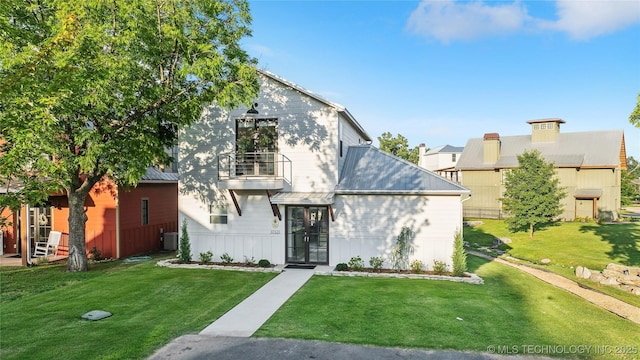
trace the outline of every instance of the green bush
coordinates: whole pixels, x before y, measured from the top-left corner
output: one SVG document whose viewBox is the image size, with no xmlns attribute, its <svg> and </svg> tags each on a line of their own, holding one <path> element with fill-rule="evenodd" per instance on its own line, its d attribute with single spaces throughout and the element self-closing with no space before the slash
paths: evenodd
<svg viewBox="0 0 640 360">
<path fill-rule="evenodd" d="M 221 257 L 221 261 L 226 264 L 232 263 L 234 260 L 229 254 L 225 252 Z"/>
<path fill-rule="evenodd" d="M 181 235 L 179 243 L 178 257 L 180 262 L 187 263 L 191 262 L 192 259 L 190 242 L 187 227 L 188 224 L 186 219 L 184 219 L 181 228 Z"/>
<path fill-rule="evenodd" d="M 442 261 L 434 260 L 433 271 L 434 274 L 441 275 L 447 273 L 447 267 L 446 263 Z"/>
<path fill-rule="evenodd" d="M 350 269 L 354 271 L 362 271 L 364 268 L 364 263 L 360 256 L 356 256 L 351 258 L 348 263 Z"/>
<path fill-rule="evenodd" d="M 382 257 L 371 257 L 369 261 L 369 263 L 374 272 L 378 272 L 380 271 L 383 265 L 384 261 Z"/>
<path fill-rule="evenodd" d="M 90 256 L 91 254 L 91 259 L 95 261 L 99 261 L 102 260 L 101 253 L 101 251 L 94 246 L 89 252 Z"/>
<path fill-rule="evenodd" d="M 345 263 L 340 263 L 336 265 L 335 270 L 338 271 L 348 271 L 349 268 L 347 264 Z"/>
<path fill-rule="evenodd" d="M 400 233 L 396 239 L 396 245 L 392 249 L 390 256 L 390 261 L 394 269 L 399 270 L 404 270 L 409 264 L 409 255 L 413 253 L 414 249 L 413 244 L 414 232 L 408 226 L 403 226 Z"/>
<path fill-rule="evenodd" d="M 250 266 L 256 265 L 255 264 L 256 262 L 254 257 L 249 258 L 245 256 L 244 259 L 246 260 L 244 261 L 245 265 Z"/>
<path fill-rule="evenodd" d="M 207 253 L 200 253 L 199 255 L 200 259 L 200 263 L 204 264 L 207 263 L 211 263 L 212 257 L 213 259 L 213 253 L 210 251 L 205 252 Z"/>
<path fill-rule="evenodd" d="M 270 261 L 266 259 L 262 259 L 258 261 L 258 265 L 263 268 L 266 268 L 271 266 Z"/>
<path fill-rule="evenodd" d="M 455 235 L 454 242 L 454 251 L 452 256 L 453 268 L 452 272 L 454 276 L 461 277 L 467 269 L 467 259 L 466 254 L 464 250 L 464 244 L 462 234 L 459 230 Z"/>
<path fill-rule="evenodd" d="M 412 273 L 414 273 L 418 274 L 423 272 L 423 264 L 420 260 L 414 259 L 410 264 L 410 269 Z"/>
</svg>

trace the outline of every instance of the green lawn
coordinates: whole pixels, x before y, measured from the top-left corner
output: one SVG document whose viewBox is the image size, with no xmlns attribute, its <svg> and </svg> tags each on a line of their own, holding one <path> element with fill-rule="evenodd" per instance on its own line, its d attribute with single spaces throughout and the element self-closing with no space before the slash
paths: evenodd
<svg viewBox="0 0 640 360">
<path fill-rule="evenodd" d="M 315 276 L 299 291 L 257 332 L 254 336 L 296 338 L 371 345 L 487 352 L 489 346 L 517 346 L 521 353 L 524 345 L 586 345 L 637 346 L 640 326 L 611 314 L 573 295 L 549 285 L 511 267 L 469 256 L 470 269 L 485 279 L 484 285 L 410 279 L 398 279 Z M 626 358 L 638 358 L 634 355 Z"/>
<path fill-rule="evenodd" d="M 275 276 L 275 273 L 263 273 L 182 269 L 173 269 L 155 266 L 156 261 L 132 264 L 117 262 L 93 265 L 88 273 L 65 273 L 65 265 L 53 265 L 30 268 L 0 267 L 0 359 L 141 359 L 149 356 L 157 349 L 177 337 L 187 333 L 197 333 Z M 104 310 L 113 313 L 112 317 L 95 322 L 81 319 L 81 315 L 92 310 Z"/>
<path fill-rule="evenodd" d="M 636 306 L 640 306 L 640 297 L 613 287 L 597 284 L 585 279 L 579 279 L 575 277 L 575 266 L 585 266 L 591 269 L 601 271 L 610 263 L 615 263 L 632 266 L 640 266 L 640 223 L 601 224 L 572 222 L 558 223 L 535 233 L 533 239 L 529 239 L 528 233 L 509 233 L 503 220 L 483 220 L 483 225 L 464 228 L 464 239 L 472 245 L 477 244 L 483 246 L 491 245 L 494 237 L 507 237 L 511 239 L 512 243 L 500 246 L 511 256 L 533 264 L 539 264 L 542 259 L 547 258 L 553 262 L 547 266 L 537 266 L 554 272 L 593 288 L 607 293 Z"/>
</svg>

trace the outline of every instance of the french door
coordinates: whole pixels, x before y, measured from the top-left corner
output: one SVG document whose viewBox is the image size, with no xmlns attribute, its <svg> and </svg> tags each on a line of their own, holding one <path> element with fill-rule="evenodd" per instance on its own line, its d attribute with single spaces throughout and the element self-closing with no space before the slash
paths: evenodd
<svg viewBox="0 0 640 360">
<path fill-rule="evenodd" d="M 286 259 L 288 263 L 328 264 L 329 226 L 328 208 L 325 206 L 287 206 L 286 219 L 287 232 L 286 241 Z"/>
</svg>

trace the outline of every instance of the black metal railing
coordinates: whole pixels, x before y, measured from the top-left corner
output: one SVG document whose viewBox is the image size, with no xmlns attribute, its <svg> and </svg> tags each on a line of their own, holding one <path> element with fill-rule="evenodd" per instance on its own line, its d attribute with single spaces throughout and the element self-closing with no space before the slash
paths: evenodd
<svg viewBox="0 0 640 360">
<path fill-rule="evenodd" d="M 284 155 L 276 152 L 245 152 L 243 153 L 237 152 L 218 155 L 218 176 L 220 180 L 233 179 L 237 179 L 261 177 L 266 177 L 281 178 L 290 182 L 291 178 L 291 160 Z"/>
</svg>

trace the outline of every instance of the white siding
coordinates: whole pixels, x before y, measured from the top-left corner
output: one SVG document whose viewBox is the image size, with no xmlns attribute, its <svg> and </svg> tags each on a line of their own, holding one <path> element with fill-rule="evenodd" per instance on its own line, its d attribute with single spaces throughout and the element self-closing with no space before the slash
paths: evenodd
<svg viewBox="0 0 640 360">
<path fill-rule="evenodd" d="M 360 256 L 367 265 L 372 256 L 381 256 L 385 258 L 385 266 L 390 267 L 388 260 L 389 255 L 403 226 L 409 226 L 415 233 L 414 252 L 409 259 L 418 259 L 431 270 L 434 260 L 443 261 L 452 266 L 453 241 L 456 232 L 461 230 L 462 223 L 460 198 L 456 196 L 400 196 L 378 195 L 341 195 L 336 197 L 335 209 L 336 221 L 331 224 L 330 241 L 330 265 L 343 262 L 347 263 L 352 256 Z"/>
<path fill-rule="evenodd" d="M 341 173 L 344 162 L 349 145 L 350 146 L 360 145 L 363 141 L 361 134 L 352 126 L 350 122 L 343 118 L 340 118 L 340 132 L 339 136 L 342 141 L 342 157 L 339 156 L 339 148 L 337 153 L 338 157 L 339 164 L 338 166 Z"/>
</svg>

